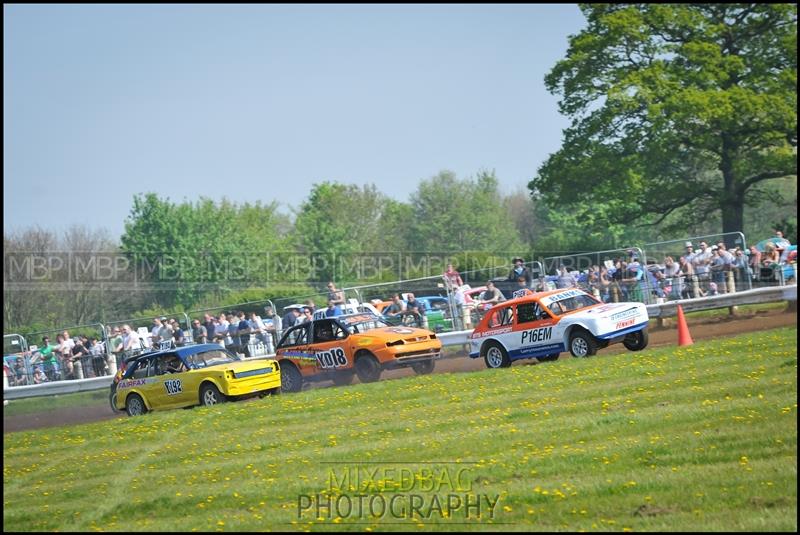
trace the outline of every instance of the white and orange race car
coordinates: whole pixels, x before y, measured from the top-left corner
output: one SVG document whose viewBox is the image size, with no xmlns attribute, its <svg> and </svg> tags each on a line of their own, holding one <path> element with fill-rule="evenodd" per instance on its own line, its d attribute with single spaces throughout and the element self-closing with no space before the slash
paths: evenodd
<svg viewBox="0 0 800 535">
<path fill-rule="evenodd" d="M 470 339 L 470 357 L 475 358 L 483 357 L 488 368 L 498 368 L 510 366 L 513 360 L 535 358 L 540 361 L 556 360 L 560 353 L 569 350 L 574 357 L 588 357 L 611 344 L 622 342 L 627 349 L 638 352 L 648 345 L 647 329 L 649 318 L 645 304 L 634 302 L 625 302 L 604 304 L 581 289 L 567 289 L 546 292 L 532 293 L 496 305 L 485 315 L 473 332 Z"/>
</svg>

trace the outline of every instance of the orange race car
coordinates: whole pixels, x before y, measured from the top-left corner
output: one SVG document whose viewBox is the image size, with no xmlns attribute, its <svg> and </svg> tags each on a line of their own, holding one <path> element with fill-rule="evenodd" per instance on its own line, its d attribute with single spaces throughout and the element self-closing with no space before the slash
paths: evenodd
<svg viewBox="0 0 800 535">
<path fill-rule="evenodd" d="M 278 344 L 275 357 L 280 363 L 283 392 L 295 392 L 300 390 L 306 382 L 331 380 L 338 385 L 350 384 L 356 374 L 362 382 L 378 381 L 383 370 L 410 366 L 416 374 L 428 374 L 434 369 L 435 359 L 440 358 L 442 345 L 435 333 L 424 329 L 391 326 L 372 313 L 359 313 L 315 320 L 296 325 L 286 331 Z"/>
</svg>

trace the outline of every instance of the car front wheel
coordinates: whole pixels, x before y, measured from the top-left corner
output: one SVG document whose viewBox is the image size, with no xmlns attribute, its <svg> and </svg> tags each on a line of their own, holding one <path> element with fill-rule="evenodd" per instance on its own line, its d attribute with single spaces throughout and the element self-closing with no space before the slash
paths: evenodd
<svg viewBox="0 0 800 535">
<path fill-rule="evenodd" d="M 648 344 L 649 338 L 647 330 L 644 329 L 627 335 L 622 344 L 630 351 L 640 351 L 646 348 Z"/>
<path fill-rule="evenodd" d="M 299 370 L 291 363 L 281 364 L 280 370 L 281 374 L 281 390 L 284 392 L 299 392 L 302 388 L 303 378 Z"/>
<path fill-rule="evenodd" d="M 374 356 L 367 353 L 358 356 L 355 364 L 356 372 L 360 382 L 365 383 L 374 382 L 379 380 L 382 371 L 380 365 Z"/>
<path fill-rule="evenodd" d="M 505 349 L 499 344 L 495 342 L 490 342 L 485 346 L 484 353 L 484 357 L 487 368 L 493 368 L 491 369 L 510 367 L 511 362 Z"/>
<path fill-rule="evenodd" d="M 224 395 L 220 393 L 216 386 L 210 383 L 206 383 L 201 387 L 200 394 L 200 403 L 204 406 L 210 406 L 222 403 L 226 400 Z"/>
<path fill-rule="evenodd" d="M 581 329 L 573 332 L 570 337 L 570 351 L 573 357 L 586 357 L 594 355 L 597 350 L 597 343 L 593 336 L 586 330 Z"/>
<path fill-rule="evenodd" d="M 435 360 L 429 360 L 421 362 L 412 364 L 411 366 L 414 372 L 418 375 L 423 375 L 430 374 L 434 370 L 435 364 Z"/>
<path fill-rule="evenodd" d="M 127 399 L 126 406 L 126 411 L 129 416 L 136 416 L 145 414 L 147 411 L 146 405 L 140 395 L 134 393 L 130 395 Z"/>
</svg>

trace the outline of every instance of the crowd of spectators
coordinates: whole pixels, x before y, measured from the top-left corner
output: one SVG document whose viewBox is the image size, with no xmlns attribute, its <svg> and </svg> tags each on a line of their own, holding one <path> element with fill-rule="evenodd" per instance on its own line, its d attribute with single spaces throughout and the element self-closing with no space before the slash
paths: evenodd
<svg viewBox="0 0 800 535">
<path fill-rule="evenodd" d="M 696 244 L 686 241 L 682 254 L 663 256 L 660 263 L 650 259 L 644 266 L 633 249 L 626 255 L 605 261 L 582 272 L 573 271 L 561 264 L 554 275 L 535 280 L 522 258 L 514 258 L 508 280 L 516 283 L 515 297 L 523 292 L 560 288 L 582 287 L 605 302 L 687 299 L 730 292 L 749 286 L 755 281 L 783 280 L 785 265 L 796 262 L 797 251 L 780 230 L 775 230 L 774 235 L 746 249 L 739 247 L 728 248 L 724 240 L 710 244 L 702 239 Z M 110 370 L 106 357 L 106 346 L 119 365 L 126 356 L 147 348 L 165 349 L 183 346 L 187 343 L 217 343 L 250 357 L 255 345 L 262 345 L 267 354 L 273 352 L 282 330 L 313 319 L 316 306 L 311 299 L 302 305 L 287 307 L 282 318 L 269 306 L 264 308 L 263 316 L 254 312 L 236 311 L 216 317 L 209 313 L 192 320 L 186 332 L 176 319 L 163 316 L 153 318 L 149 334 L 144 338 L 128 324 L 109 327 L 105 337 L 72 336 L 65 330 L 56 335 L 54 344 L 48 335 L 42 338 L 41 345 L 25 355 L 5 358 L 5 371 L 11 387 L 68 379 L 108 375 Z M 397 292 L 383 313 L 386 318 L 398 318 L 399 322 L 422 326 L 426 306 L 409 292 L 405 299 Z M 461 275 L 452 264 L 448 264 L 443 276 L 459 316 L 469 301 Z M 506 298 L 490 279 L 485 289 L 472 303 L 476 310 L 487 309 Z M 331 282 L 328 286 L 326 318 L 341 315 L 345 304 L 344 293 Z"/>
</svg>

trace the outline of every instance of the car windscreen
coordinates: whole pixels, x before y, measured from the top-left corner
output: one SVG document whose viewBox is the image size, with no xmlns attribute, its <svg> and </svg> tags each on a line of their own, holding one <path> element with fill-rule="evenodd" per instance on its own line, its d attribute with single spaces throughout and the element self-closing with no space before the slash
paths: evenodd
<svg viewBox="0 0 800 535">
<path fill-rule="evenodd" d="M 372 314 L 360 314 L 358 315 L 342 317 L 338 318 L 347 328 L 351 334 L 362 333 L 369 330 L 391 326 L 380 318 Z"/>
<path fill-rule="evenodd" d="M 586 294 L 581 294 L 549 303 L 549 308 L 555 315 L 562 315 L 577 310 L 598 304 L 598 301 L 592 297 Z"/>
<path fill-rule="evenodd" d="M 187 356 L 185 359 L 190 368 L 199 369 L 217 365 L 231 363 L 240 360 L 240 359 L 221 349 L 214 349 Z"/>
</svg>

